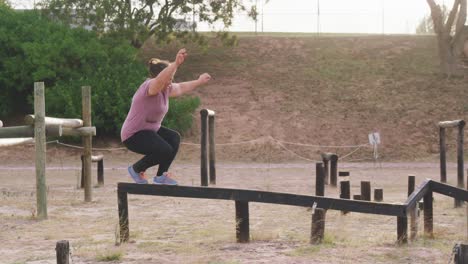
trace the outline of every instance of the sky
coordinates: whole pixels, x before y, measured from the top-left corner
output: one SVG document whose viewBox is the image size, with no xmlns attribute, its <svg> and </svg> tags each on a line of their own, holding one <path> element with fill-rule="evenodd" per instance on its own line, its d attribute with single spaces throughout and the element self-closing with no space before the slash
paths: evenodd
<svg viewBox="0 0 468 264">
<path fill-rule="evenodd" d="M 263 0 L 246 0 L 246 3 L 256 3 L 260 14 L 257 24 L 242 13 L 238 14 L 229 30 L 234 31 L 283 32 L 309 32 L 348 33 L 403 34 L 414 34 L 417 26 L 423 17 L 430 14 L 430 10 L 426 0 L 271 0 L 267 3 Z M 31 8 L 35 0 L 9 0 L 15 8 Z M 217 30 L 222 29 L 222 25 L 211 26 L 200 24 L 198 30 L 205 31 L 213 29 Z M 453 0 L 436 0 L 437 3 L 451 7 Z"/>
</svg>

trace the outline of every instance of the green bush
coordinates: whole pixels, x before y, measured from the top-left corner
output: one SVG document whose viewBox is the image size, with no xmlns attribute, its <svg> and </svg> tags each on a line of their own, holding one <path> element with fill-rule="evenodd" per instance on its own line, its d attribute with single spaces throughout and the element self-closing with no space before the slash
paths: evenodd
<svg viewBox="0 0 468 264">
<path fill-rule="evenodd" d="M 46 112 L 48 116 L 71 118 L 79 118 L 81 114 L 81 86 L 91 86 L 92 92 L 92 120 L 97 129 L 99 135 L 119 135 L 121 126 L 130 107 L 132 97 L 135 91 L 144 80 L 147 72 L 143 64 L 136 60 L 138 50 L 134 48 L 125 40 L 114 37 L 106 36 L 97 37 L 94 32 L 78 28 L 74 29 L 62 24 L 53 22 L 34 11 L 16 12 L 0 4 L 0 86 L 2 90 L 0 94 L 0 117 L 12 114 L 28 114 L 33 112 L 33 83 L 37 81 L 44 81 L 46 88 Z M 166 125 L 183 133 L 191 126 L 191 114 L 199 104 L 199 100 L 195 98 L 185 98 L 179 101 L 175 100 L 171 101 L 171 107 L 166 120 Z"/>
</svg>

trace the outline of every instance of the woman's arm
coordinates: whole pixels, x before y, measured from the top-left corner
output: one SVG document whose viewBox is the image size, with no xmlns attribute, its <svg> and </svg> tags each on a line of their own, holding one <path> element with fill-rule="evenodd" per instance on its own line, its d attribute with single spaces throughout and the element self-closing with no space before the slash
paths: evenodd
<svg viewBox="0 0 468 264">
<path fill-rule="evenodd" d="M 148 93 L 149 97 L 157 94 L 163 90 L 171 83 L 172 79 L 178 68 L 184 61 L 187 54 L 186 49 L 182 49 L 177 53 L 175 62 L 169 64 L 169 66 L 159 73 L 155 78 L 151 79 L 149 86 Z"/>
<path fill-rule="evenodd" d="M 176 86 L 173 86 L 172 90 L 170 94 L 170 97 L 176 97 L 184 94 L 189 92 L 193 90 L 197 87 L 202 85 L 205 84 L 210 81 L 211 77 L 208 73 L 204 73 L 196 80 L 194 80 L 186 82 L 178 83 L 180 85 Z"/>
</svg>

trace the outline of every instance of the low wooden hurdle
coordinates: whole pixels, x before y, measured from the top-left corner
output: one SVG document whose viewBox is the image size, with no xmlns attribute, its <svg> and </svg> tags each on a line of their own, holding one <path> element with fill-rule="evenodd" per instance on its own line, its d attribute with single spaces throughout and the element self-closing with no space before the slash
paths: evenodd
<svg viewBox="0 0 468 264">
<path fill-rule="evenodd" d="M 0 127 L 0 139 L 14 139 L 14 144 L 19 144 L 19 138 L 29 138 L 26 142 L 35 142 L 36 185 L 37 207 L 37 219 L 47 219 L 47 189 L 45 173 L 46 161 L 46 136 L 53 137 L 59 137 L 63 135 L 81 136 L 83 140 L 84 149 L 83 153 L 84 157 L 85 179 L 85 189 L 84 194 L 86 202 L 92 202 L 91 169 L 91 144 L 92 136 L 96 136 L 96 128 L 91 126 L 91 88 L 87 86 L 82 87 L 82 106 L 83 120 L 77 119 L 55 118 L 45 116 L 45 107 L 44 82 L 36 82 L 34 85 L 34 115 L 29 115 L 25 117 L 26 126 Z"/>
<path fill-rule="evenodd" d="M 430 180 L 426 180 L 413 192 L 403 204 L 381 203 L 315 196 L 300 195 L 294 194 L 250 190 L 204 187 L 176 186 L 126 183 L 118 183 L 117 195 L 120 236 L 120 242 L 129 242 L 129 233 L 128 194 L 163 196 L 206 199 L 229 200 L 235 201 L 236 221 L 236 234 L 237 242 L 249 242 L 249 202 L 254 202 L 320 208 L 326 210 L 335 210 L 391 216 L 397 216 L 397 243 L 408 243 L 408 215 L 418 204 L 419 200 L 424 199 L 424 232 L 433 237 L 433 192 L 456 198 L 468 202 L 468 191 Z M 315 238 L 311 238 L 311 243 L 315 242 Z"/>
<path fill-rule="evenodd" d="M 452 121 L 443 121 L 438 123 L 439 129 L 440 158 L 440 182 L 447 183 L 446 154 L 446 129 L 455 127 L 458 129 L 457 144 L 457 187 L 464 188 L 464 153 L 463 149 L 464 141 L 464 128 L 466 124 L 464 120 L 456 120 Z M 455 207 L 459 207 L 463 205 L 460 200 L 455 200 Z"/>
<path fill-rule="evenodd" d="M 104 155 L 92 155 L 91 157 L 91 161 L 97 163 L 97 182 L 98 186 L 103 186 L 104 184 Z M 85 184 L 85 180 L 84 173 L 85 169 L 84 168 L 84 155 L 81 155 L 81 188 L 84 188 Z"/>
<path fill-rule="evenodd" d="M 207 109 L 200 110 L 201 122 L 201 166 L 200 164 L 201 172 L 201 186 L 208 186 L 208 166 L 209 168 L 209 184 L 214 185 L 216 184 L 216 173 L 215 160 L 216 162 L 215 153 L 215 132 L 214 128 L 215 116 L 215 111 Z M 206 153 L 208 148 L 208 154 Z"/>
</svg>

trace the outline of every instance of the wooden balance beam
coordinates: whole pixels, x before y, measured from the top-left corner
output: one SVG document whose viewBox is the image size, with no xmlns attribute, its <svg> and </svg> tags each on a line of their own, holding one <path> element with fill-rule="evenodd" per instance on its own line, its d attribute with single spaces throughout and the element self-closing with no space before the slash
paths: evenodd
<svg viewBox="0 0 468 264">
<path fill-rule="evenodd" d="M 364 213 L 383 215 L 396 216 L 400 219 L 406 219 L 407 215 L 406 205 L 400 204 L 377 203 L 365 201 L 359 201 L 335 198 L 324 197 L 271 192 L 250 190 L 203 187 L 181 186 L 157 185 L 148 184 L 118 183 L 118 203 L 120 234 L 120 242 L 127 242 L 129 239 L 129 227 L 128 204 L 127 194 L 152 195 L 159 196 L 227 200 L 234 200 L 236 209 L 236 232 L 237 242 L 249 242 L 249 221 L 248 202 L 255 202 L 288 205 L 306 207 L 313 207 L 315 203 L 317 208 L 321 208 L 327 210 L 335 210 Z"/>
</svg>

